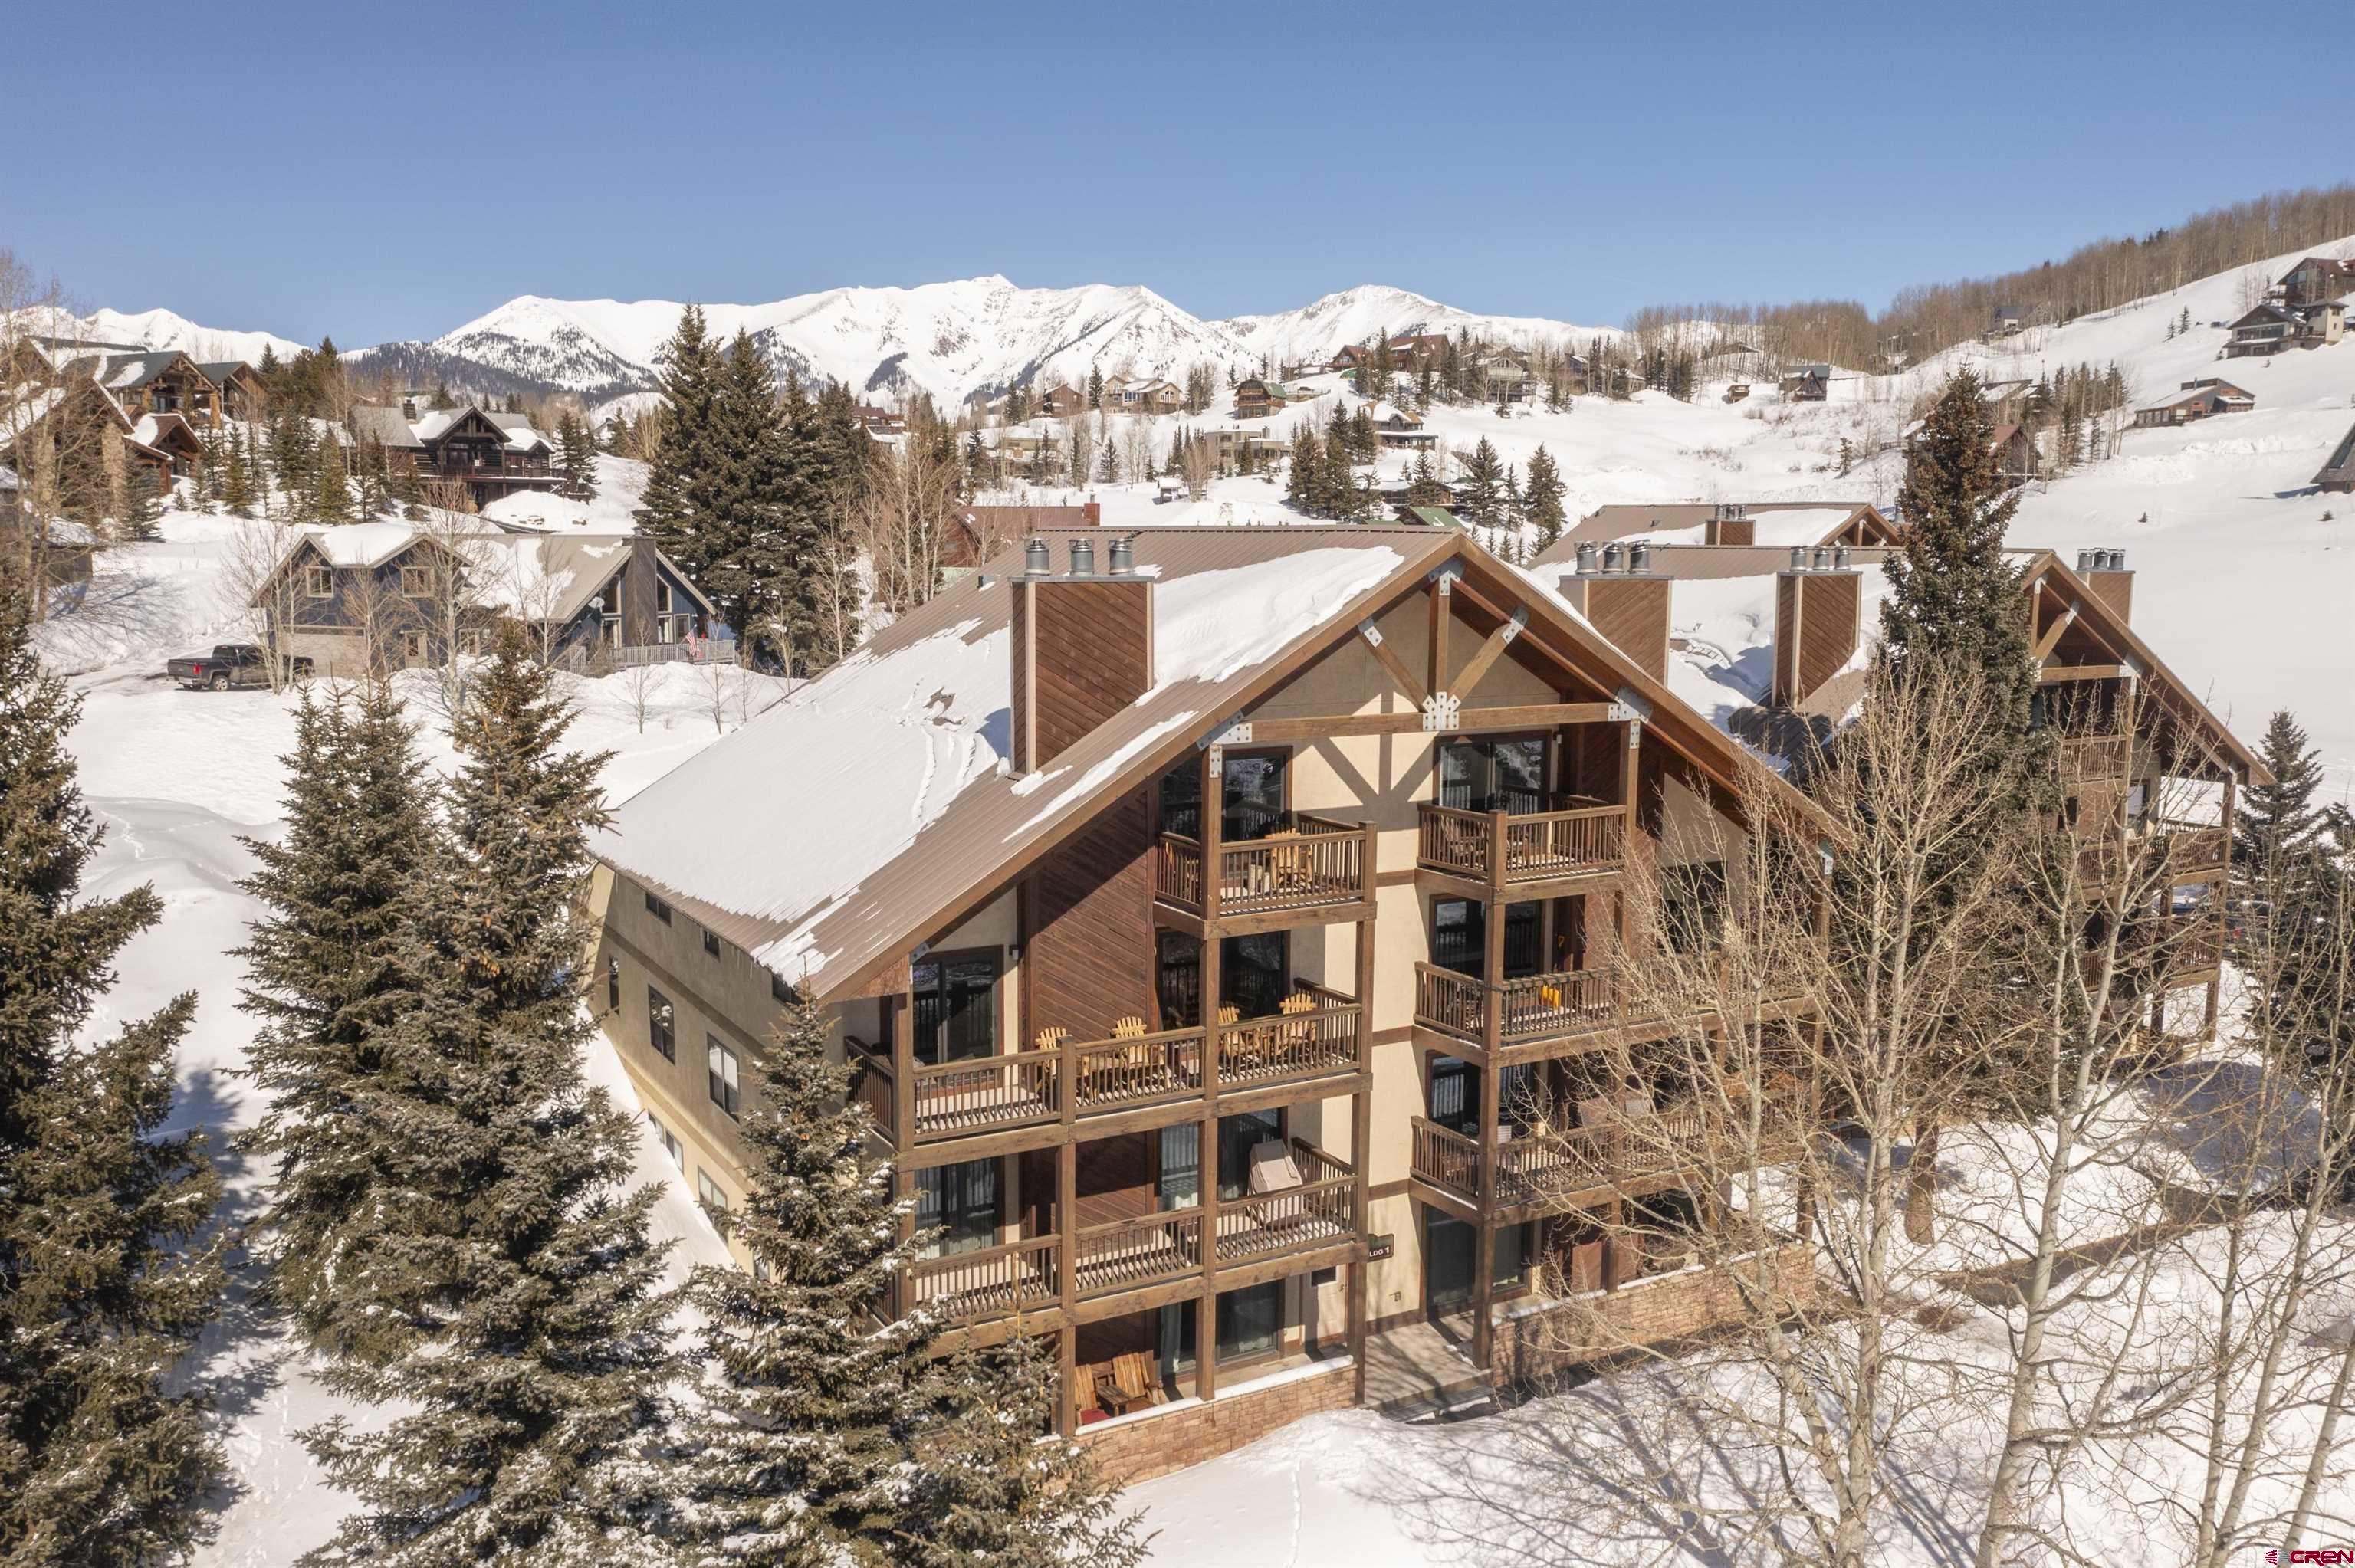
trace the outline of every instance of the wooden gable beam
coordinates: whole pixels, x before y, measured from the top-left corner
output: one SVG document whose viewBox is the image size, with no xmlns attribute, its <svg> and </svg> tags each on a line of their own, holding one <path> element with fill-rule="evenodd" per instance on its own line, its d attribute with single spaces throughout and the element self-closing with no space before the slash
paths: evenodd
<svg viewBox="0 0 2355 1568">
<path fill-rule="evenodd" d="M 1460 699 L 1476 690 L 1481 681 L 1526 627 L 1528 617 L 1526 609 L 1517 608 L 1510 615 L 1501 619 L 1498 625 L 1481 644 L 1458 675 L 1452 694 Z"/>
<path fill-rule="evenodd" d="M 2078 619 L 2079 609 L 2075 603 L 2070 603 L 2034 646 L 2033 661 L 2041 665 L 2051 654 L 2062 636 Z"/>
<path fill-rule="evenodd" d="M 1448 630 L 1453 618 L 1452 589 L 1461 575 L 1461 567 L 1453 560 L 1442 564 L 1436 570 L 1427 594 L 1428 614 L 1428 690 L 1433 694 L 1444 694 L 1448 686 Z"/>
<path fill-rule="evenodd" d="M 1401 693 L 1407 696 L 1412 706 L 1419 712 L 1424 705 L 1428 694 L 1396 652 L 1389 646 L 1374 619 L 1369 616 L 1359 623 L 1359 634 L 1372 654 Z"/>
</svg>

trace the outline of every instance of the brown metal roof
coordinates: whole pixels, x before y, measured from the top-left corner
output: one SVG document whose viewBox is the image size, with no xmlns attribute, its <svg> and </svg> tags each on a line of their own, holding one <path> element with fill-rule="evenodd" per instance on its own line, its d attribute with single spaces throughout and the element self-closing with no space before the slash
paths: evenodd
<svg viewBox="0 0 2355 1568">
<path fill-rule="evenodd" d="M 1875 510 L 1869 502 L 1830 499 L 1827 500 L 1792 500 L 1760 503 L 1610 503 L 1596 508 L 1538 557 L 1540 565 L 1572 557 L 1578 543 L 1605 543 L 1652 531 L 1696 527 L 1707 524 L 1725 505 L 1740 505 L 1744 513 L 1753 515 L 1788 510 L 1847 508 L 1849 515 L 1826 535 L 1839 533 L 1854 523 L 1859 513 Z"/>
<path fill-rule="evenodd" d="M 1561 603 L 1456 532 L 1401 525 L 1286 525 L 1057 531 L 1059 565 L 1071 539 L 1089 537 L 1102 563 L 1114 537 L 1132 539 L 1138 569 L 1163 584 L 1330 548 L 1391 550 L 1397 559 L 1380 579 L 1302 628 L 1274 652 L 1218 680 L 1184 680 L 1157 687 L 1057 757 L 1044 785 L 996 774 L 974 779 L 911 842 L 815 913 L 778 919 L 725 907 L 666 876 L 659 859 L 633 846 L 632 825 L 661 820 L 667 833 L 685 820 L 737 845 L 825 831 L 824 801 L 777 799 L 730 759 L 738 744 L 779 710 L 698 755 L 619 808 L 598 849 L 620 872 L 653 888 L 760 960 L 833 1000 L 858 993 L 879 970 L 986 904 L 1035 858 L 1088 821 L 1102 804 L 1166 770 L 1206 736 L 1267 694 L 1315 655 L 1348 634 L 1357 620 L 1416 590 L 1441 563 L 1459 561 L 1473 590 L 1531 609 L 1526 656 L 1548 655 L 1604 692 L 1635 697 L 1661 740 L 1724 782 L 1764 780 L 1800 816 L 1814 809 Z M 1022 565 L 1018 545 L 993 556 L 975 581 L 948 591 L 878 635 L 866 656 L 870 662 L 952 631 L 970 645 L 1007 628 L 1011 617 L 1007 577 Z M 785 705 L 825 702 L 829 682 L 821 677 Z M 846 758 L 842 789 L 861 789 L 856 768 Z"/>
</svg>

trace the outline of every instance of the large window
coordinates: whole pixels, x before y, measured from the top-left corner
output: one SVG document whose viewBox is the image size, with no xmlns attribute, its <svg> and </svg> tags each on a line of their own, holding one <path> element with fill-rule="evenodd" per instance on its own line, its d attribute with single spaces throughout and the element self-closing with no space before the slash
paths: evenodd
<svg viewBox="0 0 2355 1568">
<path fill-rule="evenodd" d="M 1283 1281 L 1277 1280 L 1257 1286 L 1223 1292 L 1218 1298 L 1215 1327 L 1217 1355 L 1221 1362 L 1268 1353 L 1277 1349 L 1282 1328 Z"/>
<path fill-rule="evenodd" d="M 1288 752 L 1225 752 L 1221 759 L 1222 810 L 1220 834 L 1228 842 L 1261 839 L 1284 827 L 1286 801 L 1285 779 Z M 1189 837 L 1200 836 L 1200 783 L 1199 760 L 1189 758 L 1164 775 L 1159 788 L 1160 830 Z"/>
<path fill-rule="evenodd" d="M 724 1192 L 704 1169 L 698 1167 L 697 1182 L 698 1196 L 704 1205 L 709 1209 L 724 1212 L 730 1207 Z"/>
<path fill-rule="evenodd" d="M 1433 1314 L 1458 1310 L 1471 1304 L 1476 1265 L 1476 1233 L 1474 1226 L 1425 1205 L 1423 1240 L 1425 1310 Z M 1508 1225 L 1497 1228 L 1491 1277 L 1494 1287 L 1501 1291 L 1518 1287 L 1526 1279 L 1526 1225 Z"/>
<path fill-rule="evenodd" d="M 938 1256 L 979 1250 L 996 1245 L 1001 1220 L 999 1161 L 985 1158 L 916 1171 L 916 1227 L 919 1233 L 940 1233 L 926 1245 L 925 1255 Z"/>
<path fill-rule="evenodd" d="M 609 955 L 606 965 L 607 1012 L 617 1012 L 621 1006 L 621 965 L 618 958 Z"/>
<path fill-rule="evenodd" d="M 710 1100 L 732 1118 L 739 1115 L 741 1097 L 738 1057 L 735 1052 L 714 1035 L 707 1035 L 708 1089 Z"/>
<path fill-rule="evenodd" d="M 1722 861 L 1662 866 L 1660 873 L 1662 939 L 1675 951 L 1701 952 L 1716 946 L 1721 938 L 1727 900 L 1726 871 Z"/>
<path fill-rule="evenodd" d="M 1432 961 L 1438 966 L 1476 978 L 1483 974 L 1486 959 L 1486 905 L 1473 900 L 1439 899 L 1433 906 Z M 1502 979 L 1515 979 L 1541 972 L 1543 959 L 1541 905 L 1534 901 L 1508 905 L 1505 908 Z"/>
<path fill-rule="evenodd" d="M 331 568 L 322 566 L 311 566 L 304 568 L 304 591 L 308 598 L 329 598 L 333 592 L 333 576 Z"/>
<path fill-rule="evenodd" d="M 996 992 L 999 965 L 998 954 L 994 951 L 932 957 L 911 965 L 913 1048 L 917 1061 L 932 1064 L 992 1054 L 996 1049 Z"/>
<path fill-rule="evenodd" d="M 1226 1116 L 1218 1122 L 1218 1189 L 1221 1200 L 1241 1198 L 1247 1191 L 1252 1150 L 1269 1141 L 1282 1142 L 1283 1135 L 1281 1111 L 1270 1110 Z"/>
<path fill-rule="evenodd" d="M 1158 1136 L 1158 1156 L 1156 1177 L 1156 1208 L 1163 1212 L 1197 1207 L 1200 1202 L 1200 1144 L 1199 1122 L 1186 1122 L 1162 1128 Z"/>
<path fill-rule="evenodd" d="M 648 990 L 649 1041 L 652 1047 L 667 1060 L 676 1061 L 675 1031 L 675 1015 L 672 1002 L 657 990 L 650 986 Z"/>
<path fill-rule="evenodd" d="M 1438 761 L 1439 805 L 1461 810 L 1528 814 L 1547 809 L 1545 736 L 1531 736 L 1497 738 L 1468 738 L 1448 741 L 1440 747 Z"/>
<path fill-rule="evenodd" d="M 1240 1018 L 1263 1017 L 1277 1014 L 1288 988 L 1286 934 L 1281 931 L 1223 938 L 1220 956 L 1220 991 L 1223 1002 L 1236 1007 Z"/>
</svg>

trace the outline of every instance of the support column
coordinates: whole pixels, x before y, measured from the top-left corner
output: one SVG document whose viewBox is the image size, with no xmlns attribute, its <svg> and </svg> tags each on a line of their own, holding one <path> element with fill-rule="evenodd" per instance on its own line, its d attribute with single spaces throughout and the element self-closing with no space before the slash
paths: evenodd
<svg viewBox="0 0 2355 1568">
<path fill-rule="evenodd" d="M 1221 980 L 1220 924 L 1223 881 L 1223 748 L 1214 745 L 1204 751 L 1201 762 L 1200 842 L 1202 847 L 1202 893 L 1203 931 L 1199 968 L 1200 1022 L 1204 1029 L 1201 1065 L 1202 1089 L 1206 1103 L 1215 1103 L 1218 1088 L 1220 1038 L 1219 1016 Z"/>
<path fill-rule="evenodd" d="M 1076 1330 L 1067 1319 L 1058 1332 L 1058 1353 L 1059 1368 L 1058 1389 L 1054 1418 L 1056 1435 L 1068 1438 L 1078 1431 L 1077 1410 Z"/>
<path fill-rule="evenodd" d="M 913 1174 L 906 1163 L 915 1149 L 913 1016 L 910 994 L 904 991 L 881 998 L 880 1008 L 892 1061 L 893 1127 L 894 1160 L 891 1177 L 893 1200 L 900 1211 L 895 1222 L 896 1237 L 904 1245 L 914 1234 Z M 893 1318 L 904 1317 L 913 1305 L 908 1276 L 903 1272 L 895 1277 L 890 1291 Z"/>
<path fill-rule="evenodd" d="M 1219 1212 L 1218 1119 L 1211 1116 L 1199 1122 L 1199 1164 L 1202 1214 L 1201 1261 L 1205 1289 L 1198 1303 L 1196 1332 L 1196 1396 L 1207 1402 L 1215 1396 L 1216 1387 L 1216 1278 Z"/>
<path fill-rule="evenodd" d="M 1370 1138 L 1375 920 L 1370 918 L 1357 923 L 1356 985 L 1359 1071 L 1351 1097 L 1351 1165 L 1356 1176 L 1353 1197 L 1358 1255 L 1349 1266 L 1347 1298 L 1348 1330 L 1353 1364 L 1353 1404 L 1364 1403 L 1366 1378 L 1366 1340 L 1369 1328 L 1369 1261 L 1365 1255 L 1369 1242 L 1369 1195 L 1371 1174 Z M 1378 896 L 1372 836 L 1369 829 L 1366 869 L 1369 896 Z"/>
<path fill-rule="evenodd" d="M 2212 1042 L 2218 1022 L 2222 971 L 2225 937 L 2225 921 L 2228 916 L 2232 893 L 2232 854 L 2235 829 L 2238 775 L 2227 768 L 2222 788 L 2222 823 L 2224 840 L 2224 869 L 2222 884 L 2211 895 L 2218 905 L 2216 969 L 2207 986 L 2204 1008 L 2204 1032 Z"/>
<path fill-rule="evenodd" d="M 1487 985 L 1483 1012 L 1484 1059 L 1481 1071 L 1478 1148 L 1478 1218 L 1475 1254 L 1473 1361 L 1485 1371 L 1491 1366 L 1496 1212 L 1497 1205 L 1497 1171 L 1502 1068 L 1500 1062 L 1502 996 L 1501 988 L 1506 905 L 1499 892 L 1488 901 L 1484 933 L 1483 973 Z M 1501 850 L 1492 842 L 1499 858 L 1491 864 L 1494 874 L 1502 877 Z M 1502 817 L 1496 819 L 1500 841 Z"/>
</svg>

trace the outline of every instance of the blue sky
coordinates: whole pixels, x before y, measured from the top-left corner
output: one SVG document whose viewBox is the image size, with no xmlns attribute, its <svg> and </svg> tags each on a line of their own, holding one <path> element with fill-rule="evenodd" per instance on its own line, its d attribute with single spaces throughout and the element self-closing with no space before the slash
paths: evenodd
<svg viewBox="0 0 2355 1568">
<path fill-rule="evenodd" d="M 250 5 L 53 6 L 14 19 L 0 71 L 0 244 L 90 304 L 171 308 L 206 324 L 358 344 L 439 334 L 516 294 L 751 302 L 845 284 L 908 284 L 999 271 L 1025 285 L 1141 281 L 1203 317 L 1287 308 L 1355 282 L 1391 282 L 1469 309 L 1614 324 L 1646 302 L 1841 296 L 1879 306 L 1902 284 L 2005 270 L 2263 191 L 2348 178 L 2354 79 L 2260 47 L 2229 6 L 1457 5 Z"/>
</svg>

